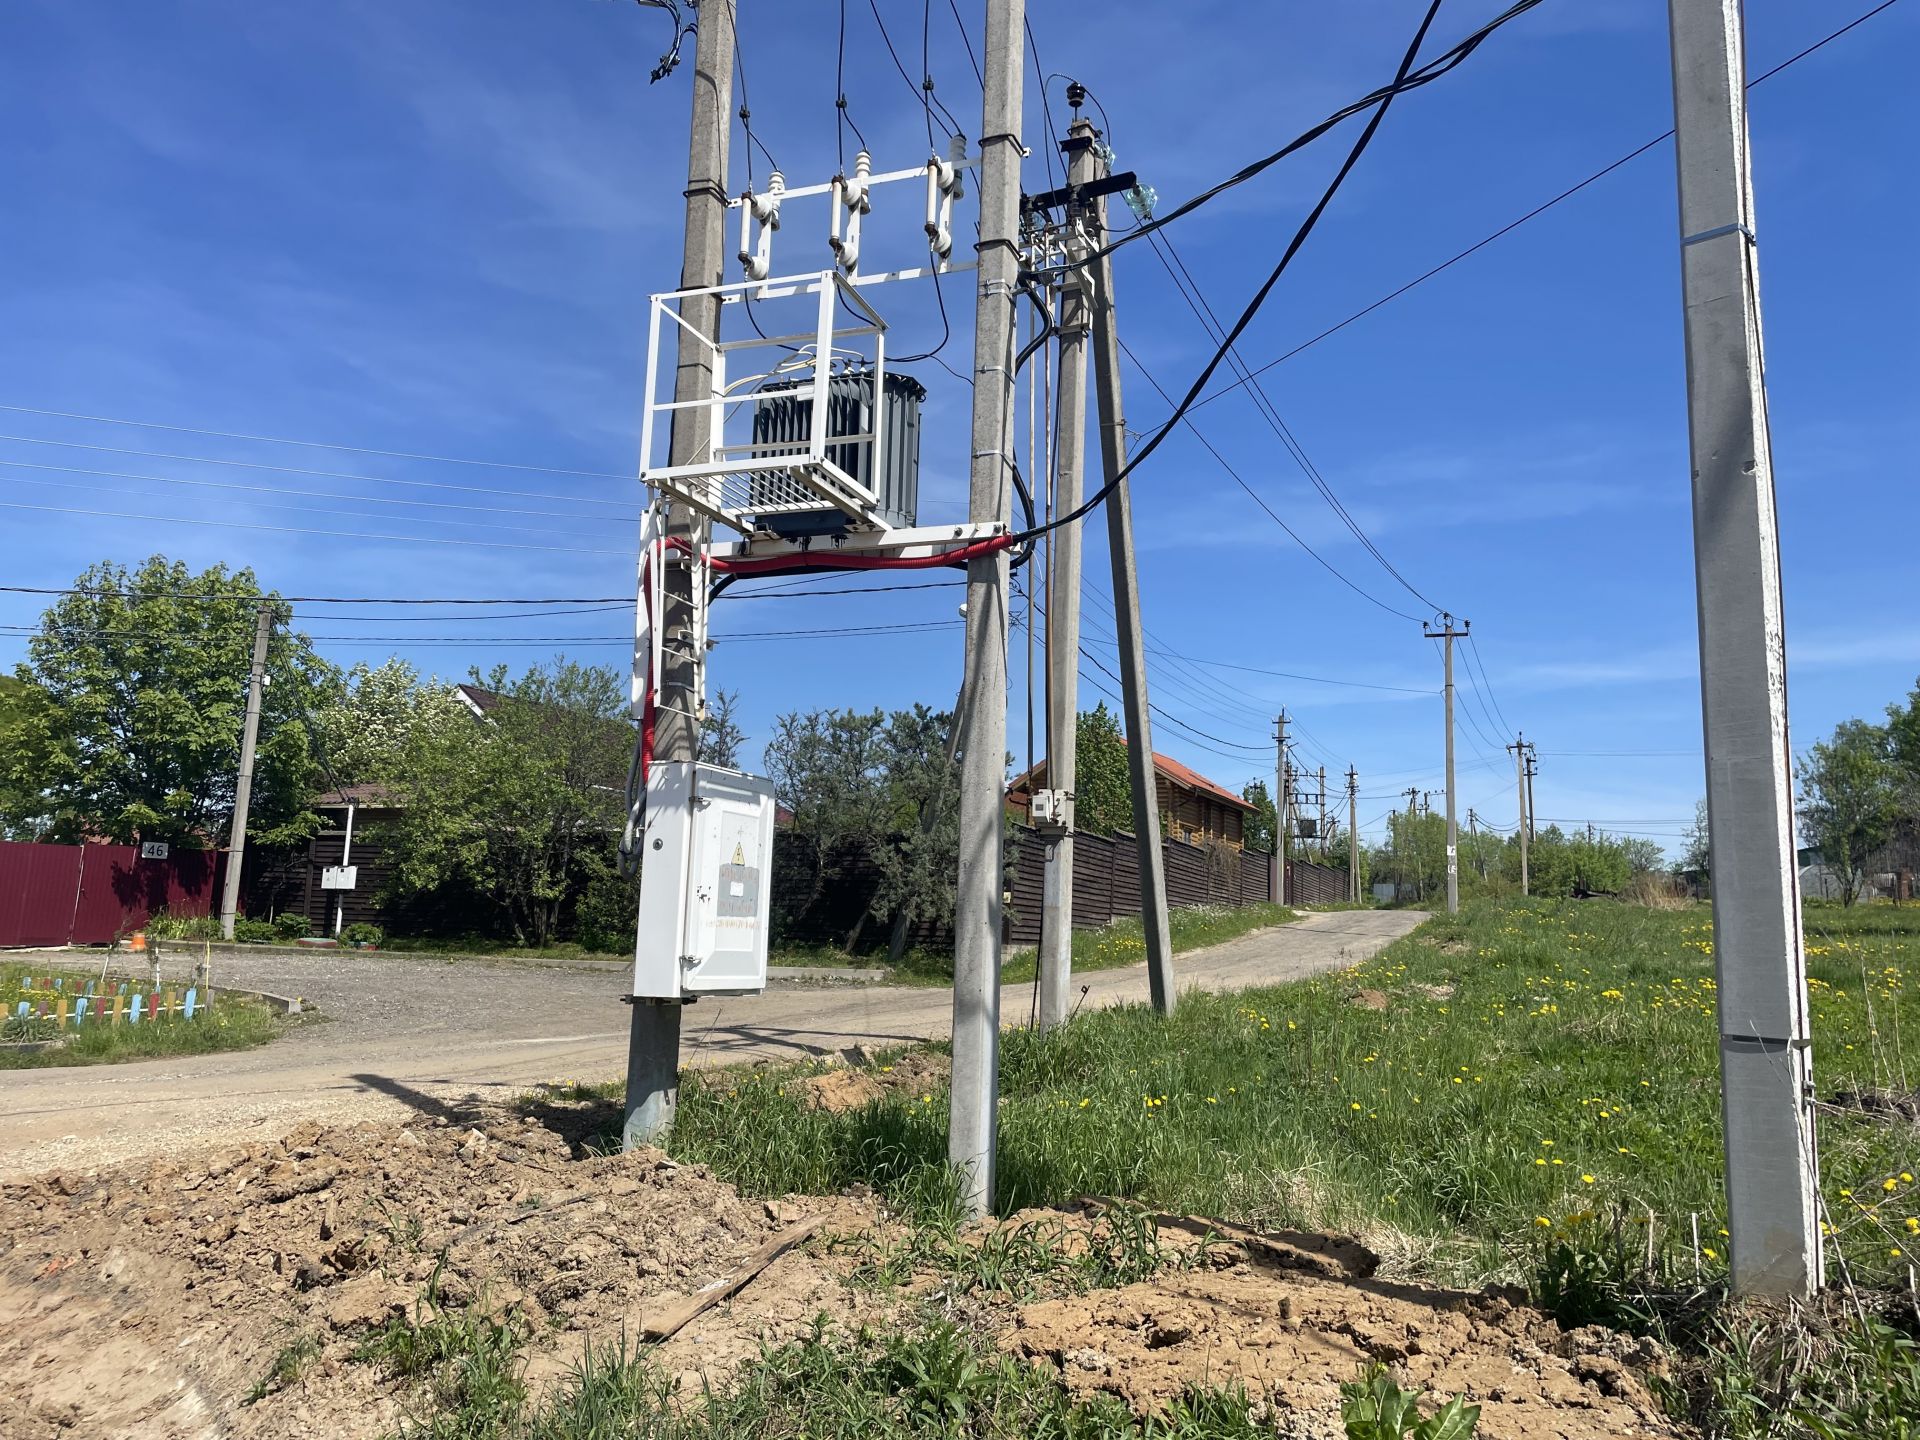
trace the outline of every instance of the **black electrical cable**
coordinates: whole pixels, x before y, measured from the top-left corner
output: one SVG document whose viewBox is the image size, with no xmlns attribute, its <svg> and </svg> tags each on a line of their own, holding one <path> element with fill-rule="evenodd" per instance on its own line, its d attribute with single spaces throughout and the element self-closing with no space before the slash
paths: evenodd
<svg viewBox="0 0 1920 1440">
<path fill-rule="evenodd" d="M 1156 449 L 1186 413 L 1269 296 L 1373 138 L 1417 55 L 1418 49 L 1444 0 L 1432 1 L 1404 57 L 1394 85 L 1386 88 L 1358 139 L 1318 201 L 1296 231 L 1272 272 L 1250 301 L 1218 349 L 1171 414 L 1101 488 L 1073 510 L 1055 518 L 1033 533 L 1038 534 L 1082 518 L 1100 505 Z M 1539 1 L 1523 0 L 1510 15 Z"/>
<path fill-rule="evenodd" d="M 1255 382 L 1252 392 L 1255 407 L 1324 501 L 1353 536 L 1388 575 L 1417 600 L 1439 613 L 1442 609 L 1416 588 L 1393 564 L 1359 524 L 1313 462 L 1265 390 Z M 1154 234 L 1149 241 L 1164 268 L 1211 339 L 1218 341 L 1223 333 L 1217 316 L 1199 287 L 1198 281 L 1174 246 L 1171 237 Z M 1228 356 L 1237 374 L 1247 375 L 1248 367 L 1236 348 L 1229 347 Z"/>
<path fill-rule="evenodd" d="M 844 88 L 844 69 L 846 30 L 846 0 L 840 0 L 837 45 L 836 72 L 836 108 L 838 118 L 836 136 L 839 171 L 844 174 L 846 166 L 844 150 L 844 130 L 851 125 L 863 151 L 867 148 L 863 134 L 848 112 L 848 103 Z"/>
<path fill-rule="evenodd" d="M 1340 108 L 1280 149 L 1264 157 L 1157 218 L 1091 252 L 1078 263 L 1083 264 L 1099 258 L 1194 211 L 1226 191 L 1248 181 L 1319 138 L 1345 120 L 1374 107 L 1382 111 L 1396 96 L 1435 82 L 1456 68 L 1497 30 L 1539 4 L 1543 0 L 1517 0 L 1513 6 L 1425 65 L 1400 72 L 1394 81 Z"/>
<path fill-rule="evenodd" d="M 734 50 L 735 71 L 740 84 L 741 102 L 738 114 L 748 144 L 745 153 L 746 173 L 749 191 L 753 189 L 753 150 L 757 147 L 774 172 L 780 169 L 778 162 L 764 143 L 759 140 L 752 127 L 749 95 L 743 55 L 738 38 L 737 14 L 733 0 L 727 0 L 730 14 L 733 18 Z"/>
<path fill-rule="evenodd" d="M 1417 623 L 1422 617 L 1401 610 L 1374 595 L 1345 574 L 1317 551 L 1247 482 L 1188 416 L 1180 420 L 1226 473 L 1299 547 L 1345 586 L 1380 609 L 1399 618 Z M 1121 348 L 1136 369 L 1170 406 L 1174 403 L 1172 397 L 1122 339 Z"/>
<path fill-rule="evenodd" d="M 977 80 L 984 90 L 984 77 L 963 18 L 958 7 L 957 0 L 947 0 L 971 66 Z"/>
<path fill-rule="evenodd" d="M 1444 260 L 1399 287 L 1253 370 L 1256 377 L 1292 358 L 1420 286 L 1670 139 L 1675 131 L 1668 129 L 1594 172 L 1495 231 Z M 1748 91 L 1775 76 L 1893 6 L 1898 0 L 1886 0 L 1747 82 Z M 1209 404 L 1247 382 L 1239 379 L 1200 399 L 1195 408 Z"/>
<path fill-rule="evenodd" d="M 903 80 L 915 94 L 918 101 L 924 105 L 938 108 L 943 122 L 949 127 L 952 134 L 964 134 L 964 129 L 956 117 L 932 91 L 916 84 L 901 59 L 879 9 L 877 0 L 868 0 L 884 45 Z"/>
</svg>

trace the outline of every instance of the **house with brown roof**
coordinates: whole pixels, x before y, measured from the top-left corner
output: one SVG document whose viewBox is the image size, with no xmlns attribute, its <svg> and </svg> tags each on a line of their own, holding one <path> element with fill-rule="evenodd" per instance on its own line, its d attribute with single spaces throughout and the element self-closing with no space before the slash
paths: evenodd
<svg viewBox="0 0 1920 1440">
<path fill-rule="evenodd" d="M 1171 757 L 1154 752 L 1156 805 L 1164 835 L 1194 844 L 1221 841 L 1237 851 L 1245 847 L 1245 818 L 1256 812 L 1256 807 L 1234 792 Z M 1011 782 L 1007 796 L 1009 808 L 1023 821 L 1030 808 L 1033 790 L 1046 788 L 1046 765 L 1044 760 Z"/>
</svg>

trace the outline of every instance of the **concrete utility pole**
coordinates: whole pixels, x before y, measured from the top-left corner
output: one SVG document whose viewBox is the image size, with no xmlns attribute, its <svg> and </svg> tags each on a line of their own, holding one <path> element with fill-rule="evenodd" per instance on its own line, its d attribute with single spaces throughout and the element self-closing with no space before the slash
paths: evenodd
<svg viewBox="0 0 1920 1440">
<path fill-rule="evenodd" d="M 1048 714 L 1046 786 L 1066 797 L 1064 813 L 1046 839 L 1042 927 L 1038 963 L 1038 1022 L 1043 1031 L 1065 1022 L 1070 1013 L 1072 909 L 1077 748 L 1077 701 L 1083 528 L 1077 521 L 1048 536 L 1047 613 Z M 1085 391 L 1089 305 L 1086 277 L 1071 265 L 1083 259 L 1087 249 L 1075 206 L 1068 206 L 1067 269 L 1056 338 L 1060 348 L 1056 408 L 1055 514 L 1069 513 L 1080 505 L 1083 491 Z M 1095 157 L 1091 145 L 1070 149 L 1069 180 L 1076 187 L 1094 179 Z"/>
<path fill-rule="evenodd" d="M 273 623 L 271 607 L 265 601 L 258 606 L 232 818 L 230 828 L 220 916 L 222 938 L 232 940 L 241 886 L 247 827 L 268 647 Z"/>
<path fill-rule="evenodd" d="M 1349 901 L 1358 904 L 1362 898 L 1359 865 L 1359 837 L 1357 823 L 1357 772 L 1351 765 L 1347 777 L 1347 796 L 1349 804 Z"/>
<path fill-rule="evenodd" d="M 728 164 L 737 0 L 700 5 L 693 75 L 681 290 L 720 285 L 725 281 Z M 661 762 L 693 761 L 698 743 L 699 659 L 690 649 L 697 567 L 681 553 L 668 560 L 663 579 L 663 646 L 653 756 Z M 676 1104 L 683 1002 L 634 999 L 631 1004 L 623 1140 L 626 1151 L 656 1142 L 671 1125 Z M 715 390 L 708 341 L 719 341 L 721 309 L 717 295 L 688 296 L 682 304 L 674 393 L 677 402 L 706 399 Z M 709 457 L 713 411 L 707 406 L 673 411 L 668 456 L 673 466 L 696 465 Z M 709 527 L 688 507 L 677 503 L 667 506 L 666 532 L 699 547 Z"/>
<path fill-rule="evenodd" d="M 1328 848 L 1327 825 L 1327 809 L 1326 770 L 1322 765 L 1317 772 L 1318 793 L 1317 798 L 1319 833 L 1317 837 L 1318 847 L 1324 859 Z"/>
<path fill-rule="evenodd" d="M 1008 552 L 1004 550 L 968 561 L 961 758 L 949 1158 L 959 1175 L 962 1209 L 975 1218 L 991 1209 L 997 1132 L 997 1068 L 999 1029 L 999 980 L 1004 902 L 1002 848 L 1007 717 Z M 1017 294 L 1024 24 L 1025 0 L 987 0 L 986 13 L 976 314 L 970 456 L 970 521 L 1006 525 L 1010 515 L 1010 431 Z"/>
<path fill-rule="evenodd" d="M 1283 709 L 1275 720 L 1276 761 L 1274 802 L 1275 818 L 1274 856 L 1277 869 L 1275 891 L 1277 902 L 1283 905 L 1288 904 L 1289 810 L 1289 769 L 1286 752 L 1286 729 L 1290 718 Z"/>
<path fill-rule="evenodd" d="M 1446 834 L 1446 892 L 1448 913 L 1457 913 L 1459 908 L 1456 797 L 1453 649 L 1454 640 L 1470 633 L 1470 621 L 1463 621 L 1460 629 L 1455 631 L 1452 615 L 1442 613 L 1442 628 L 1436 630 L 1431 624 L 1423 624 L 1423 634 L 1428 638 L 1441 638 L 1444 643 L 1445 779 Z"/>
<path fill-rule="evenodd" d="M 1792 803 L 1781 577 L 1762 350 L 1741 7 L 1737 0 L 1670 0 L 1681 246 L 1708 807 L 1713 845 L 1714 922 L 1732 1282 L 1735 1292 L 1805 1297 L 1822 1285 L 1808 998 Z"/>
<path fill-rule="evenodd" d="M 1529 895 L 1529 844 L 1531 823 L 1525 760 L 1527 747 L 1522 734 L 1516 733 L 1516 742 L 1505 747 L 1516 758 L 1517 828 L 1520 858 L 1520 880 L 1523 896 Z"/>
<path fill-rule="evenodd" d="M 1134 823 L 1137 836 L 1143 934 L 1145 938 L 1151 1003 L 1159 1014 L 1171 1015 L 1176 1001 L 1154 763 L 1146 663 L 1133 539 L 1129 482 L 1123 479 L 1105 501 L 1112 571 L 1112 594 L 1121 669 Z M 1105 255 L 1091 264 L 1093 368 L 1100 429 L 1104 481 L 1112 481 L 1126 465 L 1126 440 L 1111 258 Z M 1090 122 L 1078 117 L 1070 128 L 1067 145 L 1092 149 L 1097 135 Z M 1089 208 L 1089 231 L 1096 244 L 1105 238 L 1105 199 L 1097 196 Z M 1106 179 L 1108 164 L 1096 151 L 1095 178 Z"/>
</svg>

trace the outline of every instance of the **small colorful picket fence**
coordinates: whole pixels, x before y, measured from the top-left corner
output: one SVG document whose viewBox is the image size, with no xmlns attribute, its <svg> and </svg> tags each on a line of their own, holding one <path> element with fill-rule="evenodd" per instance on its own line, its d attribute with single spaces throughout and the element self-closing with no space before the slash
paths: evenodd
<svg viewBox="0 0 1920 1440">
<path fill-rule="evenodd" d="M 42 1021 L 62 1028 L 89 1024 L 154 1023 L 163 1020 L 190 1020 L 210 1014 L 210 1006 L 201 1002 L 198 987 L 151 989 L 126 980 L 101 982 L 93 979 L 67 981 L 66 977 L 28 977 L 18 989 L 26 997 L 18 1000 L 11 1018 L 23 1021 Z"/>
</svg>

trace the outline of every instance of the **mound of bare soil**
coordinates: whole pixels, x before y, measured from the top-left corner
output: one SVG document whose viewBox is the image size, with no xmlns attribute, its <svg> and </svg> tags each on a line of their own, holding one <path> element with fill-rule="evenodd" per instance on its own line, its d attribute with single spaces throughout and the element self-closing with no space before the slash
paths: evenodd
<svg viewBox="0 0 1920 1440">
<path fill-rule="evenodd" d="M 1426 1388 L 1440 1398 L 1461 1392 L 1483 1408 L 1478 1433 L 1485 1440 L 1611 1440 L 1620 1436 L 1673 1436 L 1632 1365 L 1658 1359 L 1611 1332 L 1564 1333 L 1550 1318 L 1506 1300 L 1372 1279 L 1370 1263 L 1349 1269 L 1324 1263 L 1326 1256 L 1260 1255 L 1257 1249 L 1224 1268 L 1169 1272 L 1121 1289 L 1048 1300 L 1022 1308 L 1000 1342 L 1009 1352 L 1055 1367 L 1074 1393 L 1111 1392 L 1142 1413 L 1160 1409 L 1192 1385 L 1241 1385 L 1276 1414 L 1281 1434 L 1300 1440 L 1340 1440 L 1339 1387 L 1371 1360 L 1389 1364 L 1402 1384 Z"/>
<path fill-rule="evenodd" d="M 373 1440 L 425 1406 L 424 1389 L 356 1356 L 368 1336 L 396 1317 L 418 1316 L 430 1285 L 447 1311 L 516 1316 L 530 1385 L 538 1392 L 594 1345 L 635 1342 L 648 1319 L 731 1274 L 778 1231 L 818 1215 L 823 1234 L 874 1234 L 884 1247 L 902 1236 L 869 1199 L 802 1197 L 760 1203 L 658 1151 L 604 1157 L 578 1144 L 608 1119 L 591 1106 L 522 1114 L 474 1109 L 398 1126 L 302 1127 L 281 1140 L 215 1154 L 51 1175 L 0 1188 L 0 1429 L 2 1440 L 284 1440 Z M 1337 1388 L 1371 1358 L 1389 1362 L 1404 1380 L 1482 1403 L 1487 1440 L 1579 1440 L 1672 1433 L 1657 1419 L 1637 1371 L 1658 1357 L 1604 1332 L 1563 1333 L 1549 1319 L 1507 1300 L 1379 1281 L 1373 1255 L 1341 1237 L 1238 1233 L 1196 1252 L 1205 1223 L 1161 1229 L 1166 1268 L 1141 1283 L 1078 1295 L 1071 1265 L 1051 1271 L 1032 1305 L 959 1285 L 933 1268 L 894 1290 L 850 1282 L 874 1246 L 814 1244 L 784 1253 L 737 1294 L 648 1352 L 690 1394 L 724 1381 L 768 1345 L 803 1336 L 822 1314 L 847 1333 L 909 1322 L 913 1307 L 930 1305 L 997 1338 L 1005 1350 L 1056 1369 L 1074 1392 L 1113 1391 L 1145 1414 L 1193 1383 L 1240 1383 L 1269 1403 L 1284 1436 L 1338 1436 Z M 1069 1257 L 1086 1254 L 1098 1217 L 1025 1211 L 997 1228 L 1027 1230 Z"/>
<path fill-rule="evenodd" d="M 783 1224 L 827 1210 L 830 1229 L 861 1230 L 874 1222 L 872 1207 L 845 1200 L 745 1201 L 700 1166 L 680 1165 L 659 1152 L 583 1157 L 564 1136 L 519 1116 L 493 1114 L 472 1125 L 433 1119 L 411 1127 L 306 1125 L 283 1139 L 185 1163 L 168 1159 L 86 1174 L 56 1174 L 0 1189 L 0 1373 L 0 1437 L 373 1437 L 395 1428 L 413 1392 L 351 1356 L 369 1332 L 415 1308 L 431 1279 L 443 1306 L 517 1312 L 531 1335 L 528 1372 L 536 1384 L 576 1359 L 584 1342 L 636 1337 L 646 1313 L 720 1279 Z M 812 1253 L 786 1254 L 744 1294 L 654 1351 L 670 1372 L 720 1380 L 761 1345 L 800 1335 L 821 1310 L 854 1320 L 863 1303 Z M 308 1354 L 297 1382 L 247 1403 L 282 1351 L 298 1345 Z"/>
</svg>

